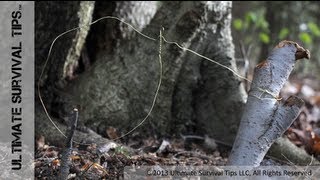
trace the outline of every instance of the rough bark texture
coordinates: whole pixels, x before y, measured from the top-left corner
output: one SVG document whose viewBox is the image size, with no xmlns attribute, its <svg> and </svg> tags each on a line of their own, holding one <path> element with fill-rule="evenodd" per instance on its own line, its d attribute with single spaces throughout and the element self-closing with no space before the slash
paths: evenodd
<svg viewBox="0 0 320 180">
<path fill-rule="evenodd" d="M 95 2 L 79 2 L 75 1 L 73 2 L 56 3 L 54 2 L 39 2 L 35 3 L 35 27 L 36 25 L 35 34 L 35 54 L 36 60 L 35 67 L 35 79 L 37 83 L 39 82 L 39 78 L 45 63 L 52 41 L 60 34 L 74 27 L 88 23 L 91 19 Z M 61 107 L 61 90 L 66 84 L 65 78 L 69 73 L 69 78 L 72 74 L 70 70 L 75 68 L 78 63 L 79 55 L 83 46 L 85 38 L 89 29 L 82 29 L 80 31 L 69 33 L 56 42 L 51 54 L 51 57 L 44 72 L 40 82 L 40 87 L 44 102 L 46 105 L 51 116 L 62 118 L 61 115 L 67 113 L 70 109 L 65 112 L 64 109 L 56 107 Z M 48 126 L 49 121 L 36 117 L 36 135 L 43 127 Z M 36 113 L 43 113 L 42 108 L 39 102 L 38 96 L 38 92 L 36 92 Z"/>
<path fill-rule="evenodd" d="M 88 25 L 92 20 L 92 16 L 94 8 L 94 2 L 91 2 L 85 1 L 80 3 L 79 11 L 78 12 L 79 22 L 79 26 L 83 26 L 83 28 L 80 28 L 76 33 L 73 39 L 72 40 L 72 44 L 70 48 L 69 49 L 63 69 L 63 74 L 62 79 L 70 79 L 74 78 L 74 73 L 76 68 L 77 69 L 79 65 L 79 63 L 78 63 L 84 43 L 90 28 L 90 26 L 85 26 Z"/>
<path fill-rule="evenodd" d="M 80 108 L 80 112 L 82 112 L 82 123 L 103 134 L 105 133 L 105 128 L 110 124 L 116 127 L 128 127 L 132 128 L 144 114 L 151 104 L 152 96 L 154 93 L 158 77 L 157 72 L 157 43 L 149 44 L 147 39 L 139 37 L 131 37 L 130 32 L 133 30 L 122 31 L 119 29 L 123 26 L 114 20 L 105 20 L 97 28 L 93 27 L 93 32 L 111 32 L 108 34 L 103 34 L 108 41 L 102 43 L 99 37 L 95 43 L 89 42 L 87 43 L 101 45 L 93 52 L 89 52 L 95 54 L 95 62 L 93 66 L 78 79 L 71 84 L 67 89 L 72 89 L 68 96 L 71 95 L 72 104 L 77 104 Z M 153 14 L 149 11 L 154 9 L 155 3 L 129 2 L 124 3 L 118 2 L 114 5 L 115 9 L 112 15 L 122 18 L 129 23 L 137 22 L 136 18 L 141 20 L 142 16 L 146 19 L 136 26 L 140 31 L 144 27 L 146 22 L 149 22 Z M 97 12 L 95 19 L 99 18 L 105 14 Z M 135 8 L 139 8 L 139 13 L 130 14 Z M 110 22 L 115 32 L 106 27 Z M 129 116 L 134 117 L 128 122 Z M 149 74 L 150 69 L 154 71 Z M 116 10 L 124 8 L 122 11 Z M 143 85 L 147 85 L 146 89 Z M 141 48 L 143 45 L 145 49 Z"/>
<path fill-rule="evenodd" d="M 308 154 L 307 154 L 305 150 L 301 148 L 299 148 L 286 138 L 279 138 L 274 142 L 269 151 L 268 154 L 275 158 L 285 161 L 289 161 L 295 165 L 300 166 L 305 166 L 320 165 L 320 162 L 313 157 Z"/>
<path fill-rule="evenodd" d="M 50 44 L 49 42 L 52 42 L 56 36 L 65 31 L 71 28 L 76 25 L 78 20 L 75 15 L 74 17 L 69 14 L 76 14 L 79 6 L 78 2 L 71 3 L 71 2 L 59 5 L 52 2 L 36 2 L 35 5 L 35 18 L 36 16 L 35 23 L 36 28 L 35 31 L 35 45 L 36 69 L 35 80 L 38 82 L 41 71 L 46 59 L 49 50 Z M 50 67 L 45 70 L 45 75 L 42 79 L 41 83 L 42 87 L 42 92 L 46 97 L 45 101 L 48 107 L 51 107 L 51 103 L 49 103 L 53 101 L 53 90 L 54 86 L 53 82 L 56 82 L 62 74 L 62 70 L 65 59 L 68 49 L 71 45 L 71 41 L 58 41 L 53 52 L 52 57 L 53 61 L 47 65 Z M 61 47 L 62 48 L 56 51 L 57 47 Z M 51 8 L 56 5 L 58 8 Z M 56 16 L 56 14 L 60 14 L 62 16 Z M 49 21 L 50 19 L 50 23 L 46 23 Z"/>
<path fill-rule="evenodd" d="M 74 133 L 77 126 L 78 116 L 78 110 L 76 109 L 74 109 L 69 118 L 68 128 L 66 133 L 67 135 L 66 141 L 65 142 L 65 146 L 62 153 L 61 160 L 61 165 L 59 179 L 63 180 L 68 178 L 71 163 L 70 159 L 71 157 L 73 146 L 72 147 Z"/>
<path fill-rule="evenodd" d="M 107 126 L 115 126 L 123 133 L 137 125 L 146 114 L 150 107 L 155 91 L 159 76 L 158 50 L 159 44 L 138 35 L 128 27 L 114 20 L 104 20 L 92 26 L 87 37 L 85 46 L 80 57 L 78 51 L 74 49 L 76 43 L 71 44 L 73 39 L 83 45 L 83 38 L 78 38 L 79 31 L 71 33 L 66 37 L 58 40 L 47 68 L 41 86 L 45 101 L 51 115 L 62 120 L 70 109 L 77 105 L 79 109 L 79 123 L 90 127 L 104 136 Z M 139 131 L 151 134 L 169 135 L 173 133 L 190 132 L 207 134 L 214 138 L 225 140 L 231 143 L 235 135 L 245 98 L 245 94 L 239 80 L 232 73 L 225 69 L 180 49 L 173 45 L 163 44 L 163 81 L 156 104 L 155 108 L 150 118 Z M 163 2 L 161 6 L 155 2 L 96 2 L 92 20 L 108 15 L 118 16 L 145 33 L 157 39 L 160 29 L 164 26 L 164 35 L 168 40 L 176 41 L 186 47 L 194 50 L 231 68 L 236 69 L 233 57 L 233 48 L 230 29 L 231 17 L 231 2 Z M 76 15 L 82 12 L 80 2 L 73 2 L 64 4 L 44 3 L 37 4 L 37 51 L 37 81 L 50 44 L 57 35 L 80 24 L 80 18 Z M 49 134 L 41 129 L 52 127 L 49 122 L 42 113 L 41 107 L 37 103 L 37 133 Z M 79 71 L 79 69 L 67 71 L 63 71 L 63 67 L 73 67 L 78 63 L 83 72 L 79 77 L 75 76 L 66 81 L 64 77 L 70 77 L 67 72 Z M 65 19 L 53 18 L 52 14 L 62 14 Z M 89 60 L 89 69 L 82 61 L 86 56 Z M 67 58 L 70 51 L 76 52 L 72 59 Z M 54 11 L 55 6 L 61 6 L 58 13 Z M 48 140 L 58 140 L 49 136 Z M 84 29 L 83 36 L 88 32 Z"/>
<path fill-rule="evenodd" d="M 67 129 L 62 123 L 67 114 L 75 105 L 79 105 L 79 123 L 86 125 L 105 136 L 105 127 L 112 125 L 124 132 L 133 127 L 145 116 L 150 107 L 159 76 L 158 55 L 158 42 L 153 42 L 139 36 L 127 26 L 114 20 L 105 20 L 92 26 L 88 29 L 83 29 L 69 34 L 56 42 L 48 65 L 41 80 L 41 89 L 45 102 L 50 114 L 64 133 Z M 75 1 L 62 3 L 46 2 L 36 2 L 36 81 L 38 81 L 52 40 L 61 33 L 72 28 L 107 15 L 112 15 L 123 19 L 150 36 L 157 38 L 161 27 L 165 28 L 164 34 L 167 39 L 175 41 L 208 57 L 230 67 L 235 68 L 233 57 L 233 48 L 230 30 L 230 20 L 231 2 L 166 2 L 162 4 L 154 2 L 91 2 L 79 2 Z M 176 46 L 163 44 L 164 79 L 156 107 L 151 117 L 139 131 L 145 133 L 170 134 L 183 132 L 209 135 L 214 138 L 232 143 L 239 123 L 245 96 L 239 80 L 230 72 L 218 66 L 177 48 Z M 49 121 L 37 99 L 36 104 L 36 134 L 45 136 L 48 142 L 63 146 L 61 139 L 63 138 Z M 75 140 L 87 143 L 95 142 L 101 144 L 108 143 L 108 140 L 89 130 L 89 133 L 76 131 Z M 90 10 L 94 9 L 93 16 Z M 79 49 L 81 53 L 79 58 Z"/>
<path fill-rule="evenodd" d="M 284 132 L 292 123 L 297 116 L 300 108 L 303 104 L 302 100 L 296 97 L 290 97 L 283 103 L 278 103 L 277 97 L 279 94 L 281 89 L 288 78 L 292 70 L 297 59 L 306 58 L 310 58 L 309 51 L 301 47 L 296 43 L 289 41 L 282 41 L 273 50 L 267 59 L 256 66 L 253 79 L 246 106 L 241 120 L 239 129 L 228 163 L 230 165 L 239 165 L 258 166 L 274 141 L 281 136 Z"/>
<path fill-rule="evenodd" d="M 240 118 L 243 110 L 242 108 L 246 98 L 246 94 L 240 82 L 233 73 L 221 67 L 206 61 L 202 61 L 200 68 L 200 77 L 194 98 L 195 104 L 195 108 L 198 126 L 202 127 L 205 132 L 209 134 L 214 138 L 227 142 L 233 142 L 239 123 Z M 231 29 L 231 3 L 224 2 L 222 3 L 212 3 L 212 14 L 208 14 L 207 18 L 210 23 L 205 23 L 202 32 L 204 35 L 202 41 L 202 46 L 196 49 L 201 53 L 231 68 L 236 70 L 236 67 L 234 59 L 234 47 L 232 42 Z M 194 60 L 198 60 L 195 57 Z"/>
<path fill-rule="evenodd" d="M 115 45 L 110 52 L 110 46 L 102 47 L 95 51 L 95 65 L 69 86 L 72 104 L 78 104 L 83 115 L 81 122 L 103 134 L 108 125 L 119 127 L 123 133 L 136 126 L 146 114 L 150 107 L 159 76 L 158 53 L 158 43 L 136 35 L 127 35 L 127 30 L 120 30 L 121 34 L 114 39 Z M 185 124 L 201 126 L 205 128 L 199 128 L 199 132 L 204 130 L 215 138 L 223 138 L 231 142 L 235 134 L 241 109 L 245 98 L 239 81 L 231 72 L 179 49 L 173 45 L 163 45 L 163 82 L 155 108 L 149 121 L 144 126 L 148 131 L 163 135 L 186 129 Z M 205 3 L 195 2 L 165 2 L 160 8 L 143 31 L 145 33 L 156 38 L 159 34 L 159 30 L 164 26 L 166 39 L 177 42 L 217 61 L 230 67 L 235 68 L 233 60 L 233 49 L 230 28 L 230 20 L 231 2 L 209 2 Z M 139 13 L 128 10 L 126 16 L 134 20 L 126 19 L 130 23 L 141 18 Z M 140 12 L 152 9 L 155 4 L 150 4 L 145 8 L 141 8 Z M 129 7 L 134 8 L 141 5 L 132 2 Z M 136 25 L 139 29 L 145 27 L 143 20 L 141 25 Z M 115 11 L 115 15 L 121 17 L 121 11 Z M 129 12 L 134 12 L 129 17 Z"/>
</svg>

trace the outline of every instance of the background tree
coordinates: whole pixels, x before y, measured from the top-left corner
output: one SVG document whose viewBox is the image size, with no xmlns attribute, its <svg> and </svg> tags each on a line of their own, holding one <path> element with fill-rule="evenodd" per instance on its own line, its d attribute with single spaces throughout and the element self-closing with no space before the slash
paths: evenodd
<svg viewBox="0 0 320 180">
<path fill-rule="evenodd" d="M 310 49 L 313 55 L 311 58 L 312 63 L 306 62 L 299 64 L 293 74 L 298 76 L 297 72 L 299 72 L 299 76 L 305 77 L 306 76 L 311 76 L 316 77 L 319 75 L 317 70 L 319 67 L 318 49 L 316 48 L 319 44 L 320 30 L 319 25 L 319 21 L 317 18 L 319 5 L 313 2 L 297 2 L 299 1 L 289 2 L 280 1 L 278 2 L 234 2 L 233 11 L 233 32 L 234 42 L 236 46 L 236 58 L 243 58 L 243 56 L 239 45 L 241 41 L 247 50 L 251 46 L 249 53 L 251 64 L 255 64 L 261 61 L 266 57 L 273 47 L 273 45 L 285 39 L 294 41 L 305 45 L 306 48 Z M 251 65 L 251 70 L 254 68 Z"/>
</svg>

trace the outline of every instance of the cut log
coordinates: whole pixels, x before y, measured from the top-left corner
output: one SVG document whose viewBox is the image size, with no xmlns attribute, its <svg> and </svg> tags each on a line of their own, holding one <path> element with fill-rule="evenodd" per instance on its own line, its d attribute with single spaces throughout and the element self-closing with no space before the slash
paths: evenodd
<svg viewBox="0 0 320 180">
<path fill-rule="evenodd" d="M 285 137 L 281 137 L 276 140 L 271 147 L 268 152 L 268 156 L 269 155 L 273 158 L 293 164 L 299 166 L 319 166 L 320 162 L 312 156 L 310 155 L 302 148 L 297 147 L 296 145 L 292 143 L 289 139 Z"/>
<path fill-rule="evenodd" d="M 297 59 L 305 58 L 309 59 L 310 55 L 309 51 L 300 46 L 296 43 L 291 41 L 282 41 L 274 48 L 268 58 L 264 61 L 256 66 L 254 73 L 254 76 L 249 93 L 247 103 L 241 120 L 239 129 L 229 158 L 228 165 L 235 165 L 258 166 L 269 149 L 276 139 L 282 135 L 286 129 L 288 129 L 299 113 L 300 107 L 305 103 L 299 98 L 294 96 L 290 97 L 284 102 L 280 102 L 279 93 L 284 84 L 287 81 Z"/>
</svg>

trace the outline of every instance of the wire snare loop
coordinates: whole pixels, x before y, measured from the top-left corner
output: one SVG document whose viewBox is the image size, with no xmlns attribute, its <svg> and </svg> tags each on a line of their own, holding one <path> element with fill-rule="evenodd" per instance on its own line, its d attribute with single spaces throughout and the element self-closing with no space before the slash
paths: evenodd
<svg viewBox="0 0 320 180">
<path fill-rule="evenodd" d="M 213 63 L 225 69 L 231 71 L 235 75 L 241 79 L 243 79 L 251 83 L 250 80 L 238 74 L 235 70 L 216 61 L 198 53 L 190 49 L 184 47 L 180 45 L 176 42 L 172 42 L 165 39 L 163 35 L 163 27 L 161 31 L 160 29 L 159 38 L 159 79 L 156 91 L 153 99 L 152 104 L 147 114 L 139 123 L 139 124 L 123 135 L 117 138 L 110 140 L 116 140 L 124 137 L 130 134 L 144 123 L 151 114 L 156 102 L 159 91 L 161 86 L 162 80 L 162 73 L 163 69 L 162 58 L 162 43 L 164 42 L 168 44 L 173 44 L 183 51 L 187 51 L 195 55 Z M 38 96 L 41 104 L 44 110 L 46 115 L 50 121 L 59 132 L 61 134 L 66 138 L 67 137 L 54 122 L 49 114 L 45 105 L 43 99 L 40 88 L 41 81 L 43 77 L 44 71 L 49 61 L 52 50 L 55 43 L 59 38 L 71 32 L 78 30 L 82 28 L 87 28 L 96 23 L 106 19 L 113 19 L 123 23 L 131 28 L 140 35 L 151 41 L 157 41 L 156 39 L 145 34 L 144 34 L 130 24 L 117 17 L 111 16 L 106 16 L 96 20 L 92 22 L 87 25 L 81 25 L 66 31 L 57 36 L 53 41 L 50 46 L 48 54 L 41 72 L 37 85 Z M 91 145 L 78 142 L 73 140 L 74 143 L 82 145 Z"/>
</svg>

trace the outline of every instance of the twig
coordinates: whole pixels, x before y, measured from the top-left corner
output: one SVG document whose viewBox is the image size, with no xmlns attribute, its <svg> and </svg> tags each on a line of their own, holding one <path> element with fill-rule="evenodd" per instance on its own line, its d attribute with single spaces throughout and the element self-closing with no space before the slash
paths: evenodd
<svg viewBox="0 0 320 180">
<path fill-rule="evenodd" d="M 204 137 L 196 135 L 186 135 L 180 134 L 181 138 L 185 141 L 188 139 L 197 139 L 205 141 L 203 142 L 206 143 L 205 139 L 210 137 Z M 230 144 L 226 142 L 220 141 L 215 139 L 209 138 L 213 140 L 218 144 L 220 144 L 230 148 L 232 148 L 232 144 Z M 206 145 L 208 145 L 207 143 Z"/>
<path fill-rule="evenodd" d="M 248 74 L 250 65 L 249 63 L 250 63 L 249 59 L 251 51 L 252 46 L 250 44 L 249 47 L 248 46 L 247 50 L 245 50 L 245 46 L 243 42 L 241 41 L 240 40 L 239 47 L 240 45 L 240 50 L 244 63 L 244 77 L 247 78 L 248 78 Z M 249 83 L 248 81 L 244 81 L 245 89 L 248 93 L 249 89 Z"/>
<path fill-rule="evenodd" d="M 72 150 L 72 141 L 75 129 L 76 129 L 78 118 L 78 111 L 75 107 L 69 119 L 69 125 L 67 131 L 66 147 L 65 148 L 63 151 L 61 161 L 61 166 L 60 171 L 59 180 L 63 180 L 67 179 L 69 173 L 70 165 L 70 157 Z"/>
<path fill-rule="evenodd" d="M 207 160 L 213 160 L 213 158 L 202 154 L 200 153 L 195 152 L 191 151 L 182 151 L 177 153 L 172 157 L 177 158 L 177 156 L 185 154 L 189 154 L 189 157 L 196 157 Z"/>
</svg>

